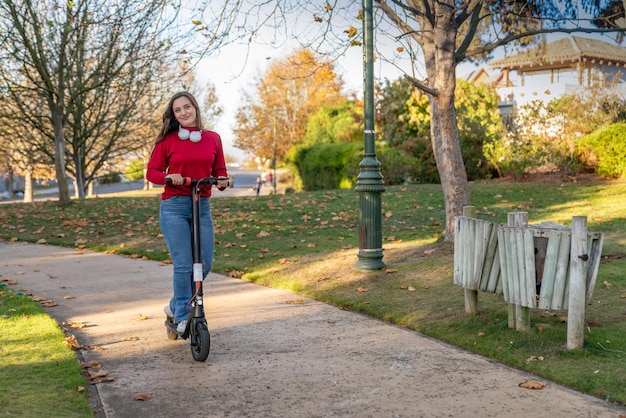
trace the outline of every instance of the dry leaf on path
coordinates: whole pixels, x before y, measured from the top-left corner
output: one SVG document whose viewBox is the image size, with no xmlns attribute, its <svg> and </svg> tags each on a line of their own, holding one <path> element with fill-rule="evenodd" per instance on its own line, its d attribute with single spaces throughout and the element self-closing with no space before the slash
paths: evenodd
<svg viewBox="0 0 626 418">
<path fill-rule="evenodd" d="M 93 370 L 88 370 L 89 377 L 92 379 L 105 377 L 109 374 L 108 373 L 106 370 L 99 369 L 101 370 L 91 371 Z"/>
<path fill-rule="evenodd" d="M 76 349 L 74 350 L 80 349 L 80 345 L 74 335 L 70 335 L 72 336 L 69 336 L 64 339 L 65 343 L 69 345 L 72 349 Z"/>
<path fill-rule="evenodd" d="M 84 368 L 101 368 L 101 363 L 100 363 L 96 361 L 90 361 L 86 362 L 80 362 L 81 367 Z"/>
<path fill-rule="evenodd" d="M 145 401 L 149 400 L 149 396 L 145 394 L 138 394 L 134 396 L 133 395 L 133 400 L 141 401 Z"/>
<path fill-rule="evenodd" d="M 537 390 L 542 389 L 546 386 L 546 384 L 538 381 L 531 380 L 527 380 L 527 381 L 520 382 L 517 386 L 522 387 L 529 389 Z"/>
<path fill-rule="evenodd" d="M 296 300 L 287 300 L 286 303 L 288 304 L 292 304 L 296 305 L 305 304 L 305 303 L 302 299 L 298 299 Z"/>
</svg>

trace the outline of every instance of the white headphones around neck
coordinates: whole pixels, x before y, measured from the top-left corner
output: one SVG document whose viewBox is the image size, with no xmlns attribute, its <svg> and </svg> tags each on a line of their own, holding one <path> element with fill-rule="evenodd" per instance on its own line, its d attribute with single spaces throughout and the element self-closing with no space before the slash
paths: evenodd
<svg viewBox="0 0 626 418">
<path fill-rule="evenodd" d="M 187 129 L 186 129 L 179 125 L 179 129 L 178 136 L 181 140 L 185 140 L 189 139 L 192 142 L 196 143 L 200 141 L 201 139 L 201 131 L 197 131 L 191 132 Z"/>
</svg>

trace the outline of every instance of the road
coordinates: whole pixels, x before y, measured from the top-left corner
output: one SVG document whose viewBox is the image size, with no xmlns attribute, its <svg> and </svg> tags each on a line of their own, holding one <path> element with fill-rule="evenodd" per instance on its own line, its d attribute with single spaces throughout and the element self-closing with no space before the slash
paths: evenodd
<svg viewBox="0 0 626 418">
<path fill-rule="evenodd" d="M 246 191 L 250 191 L 249 195 L 254 195 L 252 188 L 255 182 L 256 178 L 262 174 L 263 170 L 252 170 L 237 168 L 228 168 L 229 175 L 234 182 L 233 193 L 228 193 L 228 195 L 244 195 Z M 98 196 L 115 193 L 119 193 L 143 189 L 143 179 L 137 181 L 125 182 L 96 186 L 93 193 Z M 58 198 L 58 189 L 53 188 L 47 189 L 39 189 L 35 191 L 34 199 L 38 201 L 43 200 L 54 200 Z M 23 197 L 17 197 L 10 199 L 0 200 L 0 204 L 18 202 L 22 201 Z M 269 194 L 272 189 L 268 183 L 262 190 L 262 194 Z M 70 194 L 73 195 L 73 185 L 70 184 Z"/>
</svg>

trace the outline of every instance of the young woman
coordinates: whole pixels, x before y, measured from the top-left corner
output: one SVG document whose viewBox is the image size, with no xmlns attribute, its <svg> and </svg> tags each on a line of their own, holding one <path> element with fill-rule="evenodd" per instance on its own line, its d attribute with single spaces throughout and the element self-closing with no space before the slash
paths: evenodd
<svg viewBox="0 0 626 418">
<path fill-rule="evenodd" d="M 192 205 L 190 185 L 183 185 L 184 178 L 227 177 L 227 172 L 220 135 L 215 132 L 204 129 L 197 101 L 189 92 L 177 92 L 170 100 L 163 114 L 163 125 L 155 143 L 147 169 L 147 180 L 158 185 L 165 185 L 161 198 L 160 211 L 160 226 L 168 248 L 173 265 L 173 296 L 164 310 L 167 315 L 172 317 L 177 324 L 177 330 L 182 333 L 185 329 L 188 316 L 187 305 L 192 297 L 193 285 L 192 232 Z M 203 188 L 201 196 L 201 236 L 203 260 L 203 277 L 207 276 L 212 267 L 214 248 L 214 230 L 210 207 L 211 186 L 207 185 Z M 218 181 L 217 188 L 223 191 L 228 185 L 228 180 Z M 171 179 L 171 183 L 166 184 L 166 178 Z"/>
</svg>

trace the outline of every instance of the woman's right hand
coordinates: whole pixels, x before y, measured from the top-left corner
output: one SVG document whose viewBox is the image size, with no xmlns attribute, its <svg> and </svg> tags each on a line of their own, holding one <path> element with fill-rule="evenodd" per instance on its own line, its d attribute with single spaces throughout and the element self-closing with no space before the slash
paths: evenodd
<svg viewBox="0 0 626 418">
<path fill-rule="evenodd" d="M 185 183 L 185 178 L 183 177 L 179 174 L 169 174 L 165 176 L 166 180 L 166 184 L 168 182 L 167 179 L 170 179 L 172 185 L 181 185 Z"/>
</svg>

